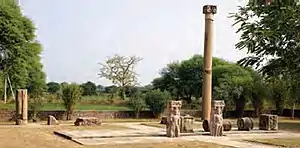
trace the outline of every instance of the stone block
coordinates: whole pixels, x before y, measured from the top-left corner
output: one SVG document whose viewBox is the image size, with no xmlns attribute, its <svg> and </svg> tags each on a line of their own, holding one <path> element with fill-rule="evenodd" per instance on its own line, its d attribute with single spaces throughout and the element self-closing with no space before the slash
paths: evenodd
<svg viewBox="0 0 300 148">
<path fill-rule="evenodd" d="M 101 125 L 101 122 L 99 118 L 93 117 L 79 117 L 79 119 L 78 117 L 74 123 L 75 126 L 90 126 Z"/>
<path fill-rule="evenodd" d="M 167 117 L 165 116 L 164 115 L 161 119 L 160 124 L 167 124 Z"/>
<path fill-rule="evenodd" d="M 278 130 L 278 117 L 277 115 L 267 114 L 262 114 L 261 116 L 260 114 L 259 121 L 259 129 L 262 130 Z"/>
<path fill-rule="evenodd" d="M 54 116 L 50 115 L 48 116 L 47 125 L 59 125 L 59 123 Z"/>
<path fill-rule="evenodd" d="M 185 116 L 181 116 L 180 132 L 183 133 L 193 133 L 194 131 L 193 132 L 193 127 L 194 117 L 187 115 Z"/>
</svg>

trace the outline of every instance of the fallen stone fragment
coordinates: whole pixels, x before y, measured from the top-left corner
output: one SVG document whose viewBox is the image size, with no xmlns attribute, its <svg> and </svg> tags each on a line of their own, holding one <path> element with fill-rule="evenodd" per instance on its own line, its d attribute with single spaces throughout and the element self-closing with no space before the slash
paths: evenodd
<svg viewBox="0 0 300 148">
<path fill-rule="evenodd" d="M 48 118 L 47 125 L 59 125 L 59 123 L 55 117 L 51 115 L 49 115 Z"/>
<path fill-rule="evenodd" d="M 74 123 L 75 126 L 90 126 L 101 125 L 101 122 L 99 118 L 93 117 L 79 117 L 79 119 L 78 117 Z"/>
</svg>

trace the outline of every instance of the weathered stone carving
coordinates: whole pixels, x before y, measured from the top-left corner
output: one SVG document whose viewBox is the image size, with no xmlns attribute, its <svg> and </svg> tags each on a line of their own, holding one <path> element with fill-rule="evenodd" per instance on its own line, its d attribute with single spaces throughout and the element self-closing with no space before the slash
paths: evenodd
<svg viewBox="0 0 300 148">
<path fill-rule="evenodd" d="M 259 129 L 262 130 L 278 130 L 278 117 L 277 115 L 267 114 L 262 114 L 261 116 L 260 114 L 259 121 Z"/>
<path fill-rule="evenodd" d="M 216 14 L 217 12 L 217 6 L 213 5 L 206 5 L 204 6 L 203 7 L 203 12 L 204 14 L 209 13 Z"/>
<path fill-rule="evenodd" d="M 59 125 L 59 123 L 54 116 L 50 115 L 48 116 L 47 125 Z"/>
<path fill-rule="evenodd" d="M 75 126 L 88 126 L 101 125 L 101 122 L 99 118 L 93 117 L 79 117 L 79 119 L 78 117 L 74 123 Z"/>
<path fill-rule="evenodd" d="M 181 116 L 180 132 L 183 133 L 187 133 L 194 132 L 193 129 L 192 124 L 193 126 L 194 119 L 195 118 L 189 115 L 185 115 L 187 116 Z"/>
<path fill-rule="evenodd" d="M 212 102 L 212 106 L 210 120 L 210 135 L 213 136 L 222 136 L 223 134 L 223 113 L 222 113 L 225 106 L 225 102 L 222 100 L 215 100 Z"/>
<path fill-rule="evenodd" d="M 182 105 L 182 102 L 180 101 L 169 101 L 167 105 L 167 118 L 166 133 L 167 137 L 179 137 L 180 135 L 180 109 Z"/>
</svg>

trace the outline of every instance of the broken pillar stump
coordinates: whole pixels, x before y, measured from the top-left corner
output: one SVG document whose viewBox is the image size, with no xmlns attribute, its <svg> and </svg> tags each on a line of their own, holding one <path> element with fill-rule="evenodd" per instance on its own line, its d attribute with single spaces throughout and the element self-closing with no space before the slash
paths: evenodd
<svg viewBox="0 0 300 148">
<path fill-rule="evenodd" d="M 167 124 L 167 117 L 165 116 L 164 115 L 161 119 L 160 124 Z"/>
<path fill-rule="evenodd" d="M 243 118 L 239 118 L 237 121 L 238 130 L 241 131 L 248 131 L 252 130 L 254 126 L 253 119 L 249 117 L 245 117 Z"/>
<path fill-rule="evenodd" d="M 101 125 L 101 122 L 99 118 L 93 117 L 79 117 L 79 119 L 78 117 L 74 123 L 75 126 L 90 126 Z"/>
<path fill-rule="evenodd" d="M 28 102 L 27 93 L 27 89 L 18 89 L 16 92 L 16 125 L 26 125 L 28 122 Z"/>
</svg>

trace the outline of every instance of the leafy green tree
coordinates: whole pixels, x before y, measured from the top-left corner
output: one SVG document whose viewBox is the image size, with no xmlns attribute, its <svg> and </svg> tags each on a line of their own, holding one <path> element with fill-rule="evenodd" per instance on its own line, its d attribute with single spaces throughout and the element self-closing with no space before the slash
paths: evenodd
<svg viewBox="0 0 300 148">
<path fill-rule="evenodd" d="M 83 96 L 92 96 L 97 94 L 97 87 L 95 83 L 89 81 L 81 85 L 83 92 Z"/>
<path fill-rule="evenodd" d="M 48 92 L 52 94 L 54 94 L 58 92 L 59 92 L 60 88 L 60 84 L 56 82 L 50 82 L 48 83 L 47 84 L 47 89 L 48 87 L 47 92 Z"/>
<path fill-rule="evenodd" d="M 74 83 L 70 84 L 66 84 L 62 86 L 61 97 L 62 101 L 63 100 L 66 111 L 67 120 L 71 120 L 71 116 L 75 108 L 77 103 L 78 103 L 81 98 L 82 94 L 82 91 L 80 86 Z"/>
<path fill-rule="evenodd" d="M 235 21 L 234 25 L 239 27 L 237 33 L 241 33 L 240 41 L 236 44 L 236 48 L 240 50 L 246 50 L 250 55 L 240 60 L 239 63 L 243 65 L 252 65 L 261 66 L 260 71 L 269 76 L 289 73 L 289 75 L 297 75 L 300 71 L 299 65 L 300 59 L 299 55 L 300 51 L 300 35 L 299 31 L 300 27 L 300 15 L 294 15 L 300 13 L 300 5 L 297 5 L 297 1 L 275 1 L 268 4 L 261 2 L 250 0 L 246 6 L 240 6 L 238 12 L 231 14 L 231 16 Z"/>
<path fill-rule="evenodd" d="M 155 117 L 159 117 L 160 115 L 164 110 L 166 108 L 167 102 L 170 98 L 170 96 L 169 92 L 165 91 L 161 91 L 157 89 L 158 90 L 153 90 L 146 93 L 145 98 L 146 103 L 149 108 L 153 113 L 153 114 Z"/>
<path fill-rule="evenodd" d="M 125 87 L 128 86 L 132 86 L 136 85 L 137 81 L 137 74 L 134 70 L 136 66 L 142 59 L 142 58 L 134 56 L 129 56 L 129 57 L 117 55 L 117 54 L 112 57 L 108 59 L 105 63 L 100 63 L 101 66 L 99 76 L 107 79 L 111 81 L 120 88 L 121 94 L 121 98 L 125 100 Z"/>
<path fill-rule="evenodd" d="M 129 106 L 133 109 L 135 113 L 135 117 L 138 118 L 139 118 L 140 112 L 141 111 L 147 107 L 146 105 L 145 98 L 145 94 L 143 94 L 139 91 L 137 92 L 136 92 L 133 94 L 132 95 L 129 101 Z"/>
<path fill-rule="evenodd" d="M 0 69 L 5 77 L 9 76 L 13 89 L 23 88 L 27 88 L 30 94 L 36 97 L 41 96 L 46 88 L 45 81 L 45 74 L 42 69 L 42 65 L 40 61 L 40 55 L 42 51 L 42 47 L 38 41 L 36 41 L 35 30 L 34 25 L 30 19 L 22 15 L 21 11 L 15 0 L 0 0 L 0 40 Z"/>
<path fill-rule="evenodd" d="M 217 77 L 217 85 L 212 89 L 214 89 L 213 96 L 217 99 L 221 99 L 225 100 L 227 105 L 230 106 L 235 105 L 235 109 L 237 114 L 237 117 L 242 117 L 246 103 L 247 103 L 247 99 L 249 95 L 251 84 L 253 81 L 252 76 L 251 78 L 251 73 L 242 67 L 238 65 L 234 64 L 229 64 L 231 65 L 224 65 L 218 66 L 213 69 L 214 77 Z"/>
</svg>

